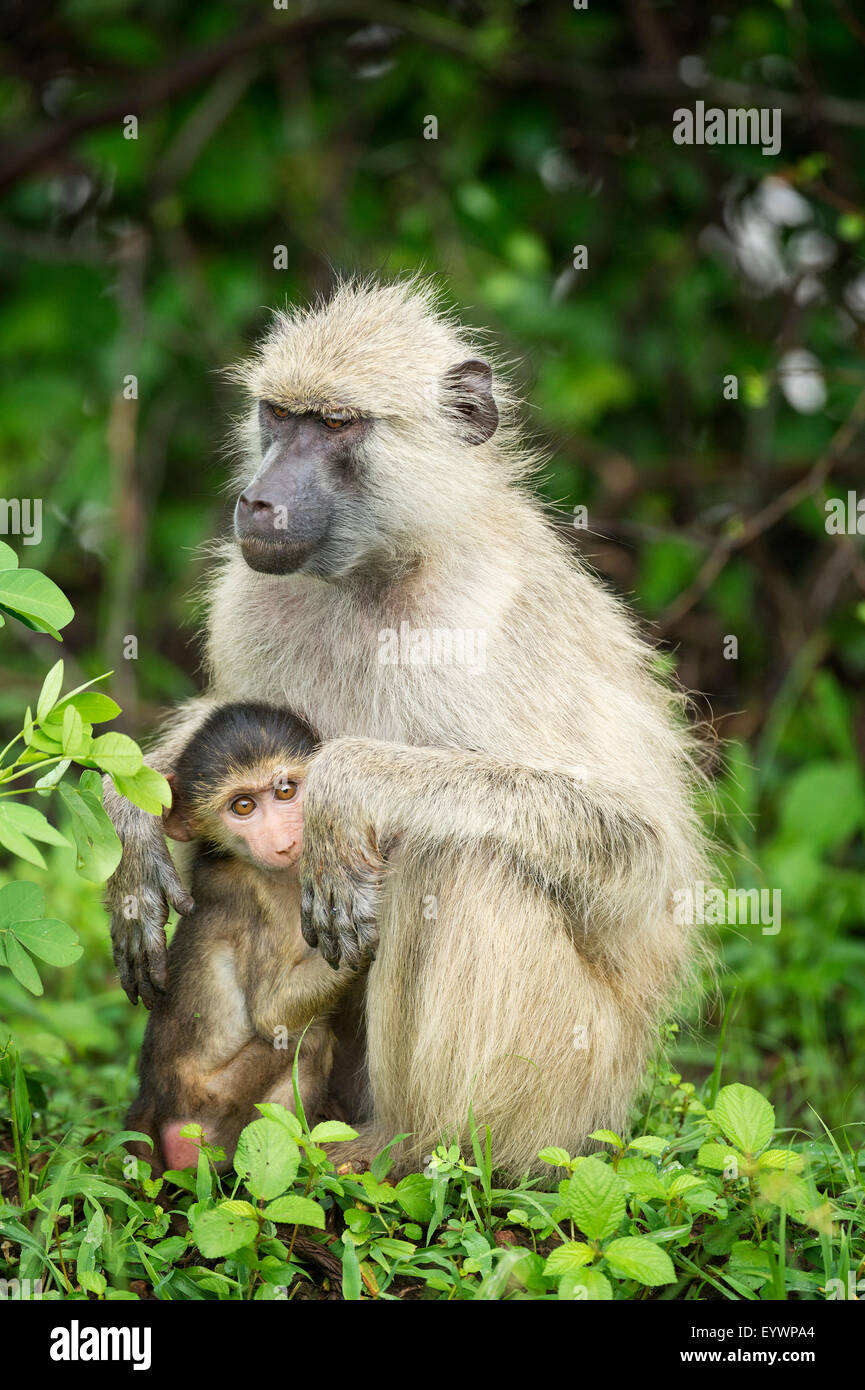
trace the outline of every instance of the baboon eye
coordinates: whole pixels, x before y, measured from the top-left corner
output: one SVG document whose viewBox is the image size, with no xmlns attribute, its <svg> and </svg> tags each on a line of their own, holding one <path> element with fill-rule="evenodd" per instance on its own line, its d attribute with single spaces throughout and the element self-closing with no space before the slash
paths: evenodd
<svg viewBox="0 0 865 1390">
<path fill-rule="evenodd" d="M 241 796 L 234 799 L 230 805 L 231 811 L 236 815 L 242 817 L 248 817 L 256 808 L 256 803 L 253 798 L 246 796 Z"/>
<path fill-rule="evenodd" d="M 277 799 L 284 801 L 292 800 L 295 796 L 297 791 L 297 782 L 286 781 L 274 787 L 274 794 Z"/>
<path fill-rule="evenodd" d="M 291 413 L 287 408 L 273 403 L 269 403 L 269 408 L 271 411 L 277 418 L 282 419 L 286 418 Z"/>
<path fill-rule="evenodd" d="M 350 422 L 347 412 L 341 411 L 333 411 L 322 416 L 322 421 L 327 428 L 332 429 L 340 429 Z"/>
</svg>

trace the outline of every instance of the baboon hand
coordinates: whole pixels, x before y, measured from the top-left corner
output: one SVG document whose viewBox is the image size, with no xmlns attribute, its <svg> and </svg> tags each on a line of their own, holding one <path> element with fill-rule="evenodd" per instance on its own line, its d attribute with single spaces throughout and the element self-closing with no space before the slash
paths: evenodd
<svg viewBox="0 0 865 1390">
<path fill-rule="evenodd" d="M 105 902 L 110 912 L 113 956 L 124 989 L 133 1005 L 139 998 L 149 1010 L 166 985 L 166 923 L 170 905 L 184 916 L 193 910 L 194 902 L 183 887 L 169 854 L 159 818 L 140 811 L 135 817 L 127 813 L 121 828 L 124 851 L 121 863 L 107 884 Z"/>
<path fill-rule="evenodd" d="M 322 831 L 307 819 L 304 826 L 303 843 L 304 847 L 300 865 L 301 897 L 301 930 L 308 944 L 319 948 L 325 960 L 336 970 L 343 963 L 356 970 L 363 964 L 375 959 L 378 937 L 377 921 L 386 866 L 372 831 L 363 832 L 351 843 Z"/>
</svg>

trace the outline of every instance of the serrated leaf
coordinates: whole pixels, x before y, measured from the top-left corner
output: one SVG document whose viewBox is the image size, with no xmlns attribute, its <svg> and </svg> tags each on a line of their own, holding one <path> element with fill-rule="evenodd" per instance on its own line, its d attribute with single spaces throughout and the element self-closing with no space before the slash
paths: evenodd
<svg viewBox="0 0 865 1390">
<path fill-rule="evenodd" d="M 325 1121 L 316 1125 L 311 1131 L 311 1138 L 317 1143 L 349 1141 L 358 1137 L 358 1133 L 347 1124 L 337 1121 Z"/>
<path fill-rule="evenodd" d="M 755 1154 L 768 1144 L 774 1131 L 775 1121 L 774 1109 L 768 1100 L 753 1088 L 740 1083 L 736 1083 L 722 1088 L 711 1116 L 727 1137 L 747 1154 Z"/>
<path fill-rule="evenodd" d="M 558 1296 L 560 1300 L 581 1301 L 612 1301 L 613 1295 L 612 1284 L 600 1270 L 586 1268 L 582 1270 L 569 1272 L 564 1275 L 559 1285 Z"/>
<path fill-rule="evenodd" d="M 293 1138 L 299 1138 L 303 1132 L 302 1126 L 294 1113 L 278 1102 L 262 1102 L 256 1104 L 256 1108 L 261 1112 L 262 1116 L 284 1126 Z"/>
<path fill-rule="evenodd" d="M 253 1219 L 257 1219 L 257 1214 L 256 1209 L 250 1202 L 240 1199 L 228 1199 L 219 1203 L 218 1210 L 224 1211 L 234 1216 L 247 1217 Z"/>
<path fill-rule="evenodd" d="M 569 1241 L 554 1249 L 550 1254 L 545 1263 L 543 1272 L 545 1276 L 559 1276 L 583 1267 L 591 1263 L 595 1257 L 595 1252 L 587 1243 Z"/>
<path fill-rule="evenodd" d="M 637 1152 L 659 1156 L 664 1153 L 669 1146 L 669 1141 L 654 1135 L 642 1135 L 629 1141 L 628 1148 Z"/>
<path fill-rule="evenodd" d="M 256 1197 L 267 1200 L 283 1193 L 290 1187 L 297 1173 L 300 1160 L 299 1147 L 284 1126 L 271 1120 L 262 1118 L 251 1123 L 241 1132 L 234 1158 L 234 1168 Z"/>
<path fill-rule="evenodd" d="M 271 1221 L 288 1224 L 300 1224 L 325 1229 L 325 1214 L 322 1208 L 312 1199 L 300 1196 L 289 1195 L 278 1198 L 268 1204 L 263 1213 Z"/>
<path fill-rule="evenodd" d="M 780 1169 L 798 1173 L 803 1170 L 805 1161 L 804 1156 L 788 1149 L 769 1149 L 760 1155 L 757 1165 L 759 1169 Z"/>
<path fill-rule="evenodd" d="M 611 1234 L 618 1228 L 625 1214 L 625 1187 L 610 1165 L 590 1156 L 580 1163 L 566 1187 L 563 1202 L 567 1215 L 575 1221 L 583 1233 L 590 1239 L 602 1239 Z"/>
<path fill-rule="evenodd" d="M 416 1173 L 408 1175 L 399 1181 L 394 1190 L 397 1201 L 405 1213 L 412 1221 L 426 1223 L 432 1218 L 434 1208 L 432 1194 L 432 1183 L 423 1174 Z"/>
<path fill-rule="evenodd" d="M 731 1161 L 739 1165 L 743 1156 L 727 1146 L 712 1142 L 700 1146 L 697 1156 L 697 1163 L 704 1167 L 717 1171 L 723 1171 L 728 1167 Z"/>
<path fill-rule="evenodd" d="M 588 1136 L 591 1139 L 611 1144 L 620 1149 L 625 1147 L 622 1139 L 612 1131 L 607 1129 L 601 1129 L 593 1132 Z"/>
<path fill-rule="evenodd" d="M 552 1146 L 540 1151 L 538 1156 L 540 1160 L 553 1166 L 568 1166 L 571 1161 L 568 1151 L 560 1147 Z"/>
<path fill-rule="evenodd" d="M 654 1242 L 644 1237 L 629 1236 L 614 1240 L 604 1249 L 604 1256 L 612 1269 L 619 1276 L 635 1280 L 641 1284 L 653 1287 L 675 1282 L 675 1270 L 669 1255 Z"/>
<path fill-rule="evenodd" d="M 253 1242 L 259 1229 L 257 1220 L 239 1216 L 218 1208 L 203 1212 L 192 1224 L 192 1238 L 204 1257 L 210 1259 L 228 1256 Z"/>
</svg>

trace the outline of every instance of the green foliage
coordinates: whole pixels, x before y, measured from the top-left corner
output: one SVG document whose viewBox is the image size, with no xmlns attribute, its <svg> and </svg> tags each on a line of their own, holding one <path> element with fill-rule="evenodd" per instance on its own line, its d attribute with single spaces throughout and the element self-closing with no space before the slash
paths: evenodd
<svg viewBox="0 0 865 1390">
<path fill-rule="evenodd" d="M 92 680 L 63 695 L 64 662 L 59 659 L 44 677 L 33 714 L 28 706 L 21 729 L 0 753 L 0 843 L 9 853 L 43 870 L 47 865 L 38 843 L 59 846 L 72 844 L 37 807 L 12 798 L 32 792 L 45 800 L 56 789 L 71 819 L 71 830 L 77 850 L 76 867 L 83 878 L 102 883 L 118 866 L 122 847 L 103 805 L 101 772 L 109 775 L 119 791 L 147 811 L 158 812 L 171 801 L 168 784 L 160 774 L 144 765 L 142 751 L 130 737 L 117 731 L 94 737 L 93 724 L 113 720 L 120 708 L 109 696 L 89 690 Z M 33 956 L 57 966 L 73 963 L 81 953 L 74 930 L 58 919 L 45 918 L 43 894 L 34 883 L 13 882 L 0 889 L 0 961 L 30 993 L 40 995 L 44 989 Z M 30 628 L 42 630 L 61 640 L 54 627 L 64 626 L 74 614 L 61 590 L 38 571 L 16 569 L 17 559 L 9 547 L 0 542 L 0 606 Z M 74 761 L 83 767 L 77 788 L 61 780 Z M 2 588 L 3 576 L 26 576 L 25 586 Z M 24 778 L 36 778 L 29 786 L 11 786 Z"/>
<path fill-rule="evenodd" d="M 45 1106 L 43 1079 L 9 1046 L 0 1057 L 0 1083 L 6 1095 L 14 1142 L 5 1161 L 16 1178 L 16 1194 L 0 1205 L 1 1275 L 11 1274 L 10 1251 L 18 1278 L 42 1281 L 43 1298 L 156 1298 L 160 1300 L 260 1300 L 326 1296 L 335 1279 L 344 1299 L 625 1300 L 636 1298 L 755 1299 L 847 1297 L 865 1257 L 865 1186 L 853 1155 L 827 1136 L 772 1149 L 773 1108 L 761 1094 L 739 1083 L 722 1088 L 712 1109 L 678 1075 L 659 1070 L 657 1099 L 648 1118 L 652 1131 L 629 1143 L 606 1132 L 609 1151 L 575 1159 L 560 1149 L 545 1150 L 542 1158 L 564 1174 L 553 1192 L 535 1180 L 497 1187 L 493 1146 L 475 1136 L 476 1163 L 468 1163 L 454 1146 L 437 1148 L 426 1171 L 390 1181 L 387 1151 L 362 1175 L 339 1163 L 339 1144 L 357 1137 L 349 1126 L 328 1121 L 312 1128 L 282 1106 L 269 1102 L 241 1135 L 232 1172 L 225 1173 L 222 1151 L 206 1143 L 197 1125 L 183 1132 L 200 1143 L 198 1165 L 154 1179 L 147 1162 L 122 1156 L 123 1133 L 106 1126 L 94 1136 L 76 1119 L 63 1139 L 63 1104 Z M 30 1096 L 38 1097 L 40 1116 L 36 1121 Z"/>
</svg>

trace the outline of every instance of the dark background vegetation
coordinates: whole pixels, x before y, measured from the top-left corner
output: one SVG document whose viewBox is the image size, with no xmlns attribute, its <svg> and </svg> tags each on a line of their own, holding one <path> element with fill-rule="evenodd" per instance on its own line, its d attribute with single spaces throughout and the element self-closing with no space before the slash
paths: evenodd
<svg viewBox="0 0 865 1390">
<path fill-rule="evenodd" d="M 681 1035 L 675 1057 L 694 1081 L 711 1065 L 723 1009 L 738 985 L 725 1045 L 724 1078 L 764 1086 L 787 1125 L 861 1120 L 865 1018 L 865 900 L 861 756 L 865 733 L 865 564 L 862 537 L 826 535 L 824 499 L 865 487 L 860 421 L 865 387 L 865 18 L 839 0 L 714 5 L 521 3 L 257 5 L 8 0 L 3 10 L 0 157 L 0 492 L 45 499 L 43 543 L 16 549 L 66 589 L 77 610 L 61 648 L 70 678 L 110 669 L 127 730 L 143 737 L 163 707 L 197 688 L 194 593 L 208 569 L 202 545 L 226 525 L 224 430 L 235 401 L 217 371 L 244 351 L 273 306 L 327 289 L 333 269 L 394 272 L 425 266 L 470 323 L 489 326 L 522 375 L 529 431 L 549 452 L 541 485 L 579 551 L 629 601 L 691 690 L 711 741 L 728 881 L 783 891 L 783 923 L 777 936 L 748 925 L 721 929 L 722 965 L 703 1031 Z M 79 929 L 87 950 L 77 967 L 48 971 L 46 998 L 34 1001 L 5 973 L 0 981 L 0 1010 L 26 1053 L 87 1103 L 117 1107 L 127 1094 L 142 1020 L 117 989 L 98 894 L 58 852 L 46 877 L 49 908 Z M 673 110 L 697 102 L 782 109 L 783 149 L 772 159 L 748 147 L 679 147 L 672 142 Z M 12 624 L 1 635 L 0 719 L 13 732 L 58 649 Z M 821 375 L 778 375 L 800 349 L 814 354 Z M 567 526 L 574 505 L 588 506 L 589 530 Z M 125 634 L 139 638 L 138 661 L 122 659 Z M 576 244 L 588 247 L 588 269 L 571 268 Z M 138 140 L 124 140 L 124 116 L 138 116 Z M 739 377 L 738 400 L 722 398 L 728 373 Z M 140 382 L 137 402 L 121 395 L 129 373 Z M 438 140 L 422 138 L 427 116 L 438 118 Z M 287 247 L 287 270 L 273 269 L 278 245 Z M 738 638 L 738 659 L 724 657 L 727 637 Z"/>
</svg>

